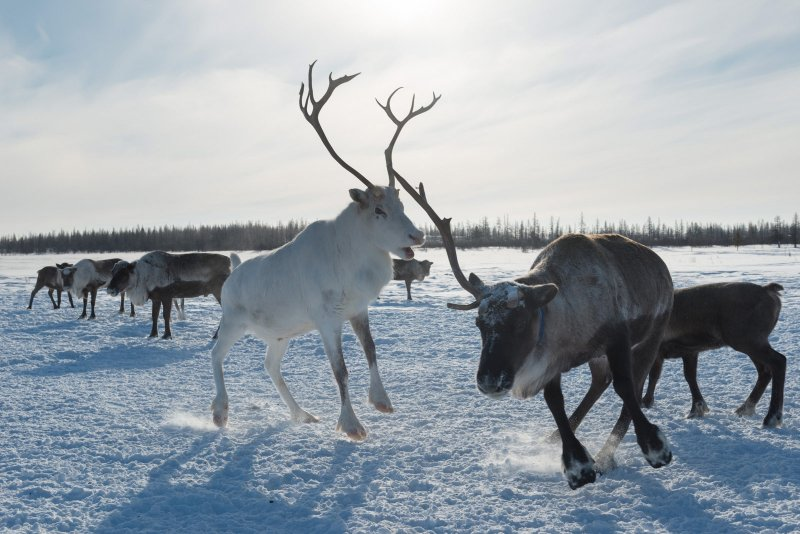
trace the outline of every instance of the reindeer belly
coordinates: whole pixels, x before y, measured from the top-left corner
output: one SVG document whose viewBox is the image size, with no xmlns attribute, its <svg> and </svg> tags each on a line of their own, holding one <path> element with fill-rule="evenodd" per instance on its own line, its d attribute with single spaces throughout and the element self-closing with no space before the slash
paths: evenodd
<svg viewBox="0 0 800 534">
<path fill-rule="evenodd" d="M 205 281 L 178 281 L 166 286 L 153 289 L 152 292 L 170 296 L 170 298 L 190 298 L 206 296 L 212 292 Z"/>
</svg>

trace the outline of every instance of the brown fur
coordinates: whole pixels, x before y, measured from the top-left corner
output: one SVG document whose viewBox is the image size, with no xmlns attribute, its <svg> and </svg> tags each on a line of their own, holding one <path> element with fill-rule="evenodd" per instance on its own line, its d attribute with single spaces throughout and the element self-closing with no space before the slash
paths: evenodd
<svg viewBox="0 0 800 534">
<path fill-rule="evenodd" d="M 689 417 L 702 417 L 708 410 L 696 380 L 697 359 L 700 352 L 728 346 L 749 356 L 756 367 L 758 374 L 756 385 L 747 399 L 736 411 L 741 415 L 752 414 L 767 385 L 772 381 L 772 397 L 764 425 L 768 427 L 780 426 L 782 419 L 783 395 L 787 359 L 771 347 L 768 339 L 778 320 L 781 308 L 780 291 L 784 288 L 775 282 L 764 286 L 743 282 L 700 285 L 675 291 L 674 305 L 668 328 L 657 359 L 651 371 L 647 392 L 643 399 L 643 405 L 652 406 L 655 388 L 665 358 L 683 358 L 684 373 L 691 390 L 693 401 Z"/>
<path fill-rule="evenodd" d="M 560 383 L 561 373 L 604 356 L 610 363 L 615 389 L 623 401 L 624 407 L 612 432 L 600 453 L 600 469 L 613 466 L 613 453 L 633 420 L 639 445 L 652 467 L 660 467 L 672 461 L 670 448 L 657 426 L 649 422 L 640 409 L 639 400 L 645 377 L 655 358 L 672 307 L 672 280 L 666 265 L 653 251 L 642 245 L 619 235 L 594 235 L 572 234 L 558 239 L 542 250 L 528 273 L 514 281 L 485 286 L 473 274 L 469 281 L 483 292 L 477 321 L 483 340 L 477 379 L 479 389 L 492 397 L 511 391 L 521 399 L 534 395 L 541 390 L 559 428 L 563 446 L 562 460 L 569 484 L 574 488 L 595 480 L 595 462 L 576 438 L 566 417 Z"/>
<path fill-rule="evenodd" d="M 53 305 L 53 309 L 59 309 L 61 305 L 61 297 L 63 290 L 63 281 L 61 269 L 73 265 L 69 263 L 63 263 L 52 266 L 47 266 L 37 271 L 37 280 L 29 301 L 28 309 L 32 309 L 33 300 L 38 291 L 44 287 L 48 287 L 48 295 Z M 71 294 L 67 293 L 71 308 L 75 308 Z M 57 302 L 53 297 L 53 291 L 57 291 Z"/>
</svg>

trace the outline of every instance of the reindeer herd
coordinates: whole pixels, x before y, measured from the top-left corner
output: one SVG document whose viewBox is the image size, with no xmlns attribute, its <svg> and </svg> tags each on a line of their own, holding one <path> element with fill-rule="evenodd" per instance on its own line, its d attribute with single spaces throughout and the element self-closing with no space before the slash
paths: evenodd
<svg viewBox="0 0 800 534">
<path fill-rule="evenodd" d="M 416 108 L 413 96 L 406 116 L 395 115 L 391 102 L 399 87 L 380 106 L 395 128 L 384 154 L 389 185 L 375 185 L 338 155 L 321 127 L 320 113 L 336 89 L 359 75 L 329 76 L 327 90 L 318 98 L 313 90 L 313 62 L 308 69 L 308 86 L 300 84 L 299 108 L 333 159 L 365 186 L 349 190 L 350 201 L 334 219 L 313 222 L 285 246 L 242 262 L 237 255 L 149 253 L 132 262 L 87 260 L 40 269 L 28 308 L 39 289 L 47 287 L 54 308 L 60 307 L 62 290 L 84 300 L 84 318 L 89 297 L 93 319 L 96 291 L 104 286 L 111 296 L 120 296 L 120 313 L 124 312 L 124 296 L 127 291 L 132 309 L 152 300 L 152 337 L 157 336 L 158 311 L 163 308 L 166 338 L 171 337 L 170 320 L 172 300 L 212 294 L 221 305 L 222 314 L 211 356 L 216 393 L 211 405 L 213 422 L 222 428 L 228 423 L 229 403 L 222 365 L 235 341 L 250 333 L 266 342 L 265 368 L 290 413 L 291 420 L 309 423 L 319 419 L 298 406 L 281 374 L 281 363 L 291 339 L 313 330 L 318 331 L 340 393 L 341 409 L 336 428 L 355 441 L 368 436 L 352 407 L 342 346 L 342 325 L 349 322 L 363 349 L 370 373 L 368 400 L 380 412 L 394 411 L 380 374 L 367 309 L 390 280 L 405 280 L 409 301 L 411 280 L 422 280 L 429 273 L 430 263 L 414 261 L 414 248 L 424 244 L 424 233 L 406 216 L 396 183 L 424 210 L 439 231 L 454 277 L 473 299 L 471 304 L 446 304 L 454 310 L 477 310 L 476 324 L 482 341 L 476 380 L 478 391 L 493 399 L 509 394 L 524 400 L 541 392 L 558 428 L 554 436 L 562 442 L 562 467 L 570 488 L 578 488 L 614 466 L 614 453 L 632 422 L 638 444 L 647 462 L 656 469 L 670 463 L 673 455 L 667 438 L 641 409 L 652 405 L 664 358 L 682 358 L 693 400 L 689 417 L 701 417 L 709 410 L 695 379 L 699 352 L 728 346 L 749 356 L 757 369 L 757 383 L 736 414 L 751 415 L 770 382 L 773 390 L 763 427 L 781 426 L 786 358 L 771 347 L 768 338 L 778 320 L 781 306 L 779 283 L 762 286 L 745 282 L 703 285 L 675 290 L 669 270 L 656 252 L 623 236 L 570 234 L 553 241 L 538 254 L 528 271 L 512 280 L 485 283 L 475 275 L 463 275 L 448 218 L 441 219 L 428 202 L 422 182 L 415 189 L 393 166 L 393 148 L 408 121 L 430 110 L 441 97 L 434 94 L 430 103 Z M 616 423 L 595 459 L 574 435 L 579 424 L 609 384 L 624 403 Z M 560 375 L 586 363 L 592 372 L 592 384 L 572 416 L 567 417 Z M 647 394 L 641 396 L 649 376 Z"/>
</svg>

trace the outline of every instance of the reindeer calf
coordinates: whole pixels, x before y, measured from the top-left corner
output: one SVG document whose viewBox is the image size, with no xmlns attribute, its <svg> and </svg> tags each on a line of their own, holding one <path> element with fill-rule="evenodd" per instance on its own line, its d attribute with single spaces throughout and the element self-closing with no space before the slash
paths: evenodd
<svg viewBox="0 0 800 534">
<path fill-rule="evenodd" d="M 739 282 L 707 284 L 676 290 L 674 294 L 674 305 L 669 324 L 659 351 L 659 355 L 650 371 L 647 391 L 641 403 L 646 407 L 652 406 L 655 388 L 661 373 L 664 358 L 683 358 L 684 375 L 692 393 L 692 407 L 688 417 L 702 417 L 709 409 L 700 391 L 696 377 L 699 352 L 728 346 L 751 357 L 759 376 L 752 391 L 736 412 L 740 416 L 752 415 L 768 384 L 772 381 L 772 392 L 769 408 L 763 423 L 765 427 L 777 427 L 782 423 L 783 396 L 787 358 L 771 347 L 768 338 L 777 322 L 781 308 L 780 292 L 784 288 L 775 282 L 762 286 L 752 283 Z"/>
<path fill-rule="evenodd" d="M 684 358 L 684 374 L 692 392 L 692 407 L 689 417 L 700 417 L 709 411 L 696 380 L 697 359 L 700 352 L 727 346 L 748 355 L 755 364 L 758 374 L 757 382 L 749 396 L 735 412 L 742 416 L 751 415 L 771 379 L 772 395 L 769 409 L 763 423 L 765 427 L 781 426 L 786 363 L 785 357 L 770 346 L 768 338 L 778 320 L 781 304 L 778 292 L 784 288 L 775 282 L 764 286 L 742 282 L 707 284 L 676 290 L 670 319 L 649 376 L 648 390 L 642 400 L 643 406 L 648 407 L 653 404 L 653 395 L 661 370 L 664 358 Z M 611 373 L 606 358 L 590 360 L 591 380 L 590 388 L 569 419 L 570 428 L 574 431 L 611 382 Z M 554 433 L 550 439 L 557 439 L 558 434 Z"/>
<path fill-rule="evenodd" d="M 37 271 L 37 280 L 29 301 L 28 309 L 32 309 L 32 303 L 34 298 L 38 291 L 44 287 L 48 287 L 48 295 L 53 305 L 53 309 L 59 309 L 61 304 L 61 295 L 64 288 L 63 279 L 61 269 L 72 266 L 70 263 L 61 263 L 54 266 L 47 266 Z M 67 293 L 71 308 L 75 308 L 71 294 Z M 53 291 L 57 291 L 57 302 L 53 297 Z"/>
</svg>

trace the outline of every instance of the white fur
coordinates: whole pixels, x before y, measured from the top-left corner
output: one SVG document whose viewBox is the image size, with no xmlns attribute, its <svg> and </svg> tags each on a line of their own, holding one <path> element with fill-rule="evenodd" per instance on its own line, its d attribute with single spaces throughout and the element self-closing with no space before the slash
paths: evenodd
<svg viewBox="0 0 800 534">
<path fill-rule="evenodd" d="M 110 281 L 110 277 L 106 274 L 98 272 L 90 259 L 82 259 L 74 264 L 73 266 L 64 268 L 63 271 L 65 274 L 74 273 L 72 280 L 72 285 L 63 287 L 74 297 L 79 298 L 84 298 L 84 292 L 89 284 L 95 281 L 102 281 L 101 287 Z"/>
<path fill-rule="evenodd" d="M 294 400 L 280 373 L 280 363 L 287 348 L 289 339 L 313 330 L 319 331 L 340 390 L 342 405 L 337 427 L 354 439 L 363 439 L 367 434 L 353 412 L 347 388 L 347 374 L 341 348 L 342 322 L 359 318 L 366 322 L 368 306 L 392 278 L 392 264 L 389 251 L 406 258 L 408 247 L 422 244 L 423 234 L 405 215 L 395 189 L 381 187 L 367 190 L 366 196 L 351 204 L 334 219 L 312 223 L 291 242 L 273 252 L 250 259 L 234 270 L 223 286 L 222 295 L 223 315 L 217 341 L 211 353 L 217 394 L 212 404 L 214 420 L 221 427 L 226 423 L 228 400 L 223 377 L 222 363 L 231 346 L 246 333 L 255 334 L 268 344 L 265 366 L 294 421 L 315 421 L 315 417 L 302 410 Z M 380 405 L 391 406 L 380 381 L 376 366 L 371 366 L 370 400 L 380 409 Z"/>
</svg>

